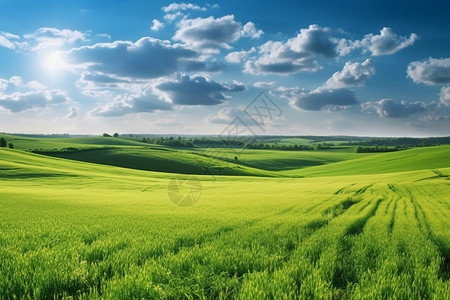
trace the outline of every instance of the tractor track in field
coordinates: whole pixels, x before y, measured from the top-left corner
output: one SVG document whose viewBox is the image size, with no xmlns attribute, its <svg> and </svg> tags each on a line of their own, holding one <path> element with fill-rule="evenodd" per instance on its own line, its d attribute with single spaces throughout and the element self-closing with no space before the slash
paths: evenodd
<svg viewBox="0 0 450 300">
<path fill-rule="evenodd" d="M 434 234 L 431 228 L 431 225 L 424 210 L 422 206 L 415 198 L 409 189 L 405 188 L 406 192 L 409 194 L 409 198 L 413 206 L 414 210 L 414 214 L 417 221 L 420 232 L 429 238 L 429 239 L 436 247 L 441 260 L 438 276 L 441 280 L 446 281 L 450 280 L 450 248 L 448 244 L 440 237 Z M 435 209 L 439 209 L 429 201 L 428 201 Z M 436 214 L 433 215 L 436 216 Z"/>
</svg>

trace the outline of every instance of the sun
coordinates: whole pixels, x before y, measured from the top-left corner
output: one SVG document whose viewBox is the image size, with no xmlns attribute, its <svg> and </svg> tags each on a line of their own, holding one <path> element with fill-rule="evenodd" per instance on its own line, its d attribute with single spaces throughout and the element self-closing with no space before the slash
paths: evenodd
<svg viewBox="0 0 450 300">
<path fill-rule="evenodd" d="M 44 58 L 43 64 L 45 68 L 53 72 L 60 70 L 64 68 L 65 64 L 64 60 L 63 60 L 58 52 L 53 52 L 49 54 Z"/>
</svg>

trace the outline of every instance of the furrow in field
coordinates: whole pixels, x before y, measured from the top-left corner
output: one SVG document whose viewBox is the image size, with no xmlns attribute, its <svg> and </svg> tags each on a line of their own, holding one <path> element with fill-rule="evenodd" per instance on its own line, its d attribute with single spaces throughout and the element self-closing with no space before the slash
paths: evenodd
<svg viewBox="0 0 450 300">
<path fill-rule="evenodd" d="M 418 211 L 419 219 L 422 223 L 426 231 L 427 236 L 433 243 L 437 248 L 441 259 L 439 271 L 439 278 L 444 281 L 448 281 L 450 278 L 450 250 L 449 237 L 448 230 L 444 229 L 448 227 L 447 219 L 439 218 L 427 216 L 427 212 L 434 208 L 430 203 L 430 201 L 425 201 L 414 201 L 413 203 Z M 439 232 L 444 228 L 443 232 Z M 426 197 L 422 197 L 422 199 Z"/>
</svg>

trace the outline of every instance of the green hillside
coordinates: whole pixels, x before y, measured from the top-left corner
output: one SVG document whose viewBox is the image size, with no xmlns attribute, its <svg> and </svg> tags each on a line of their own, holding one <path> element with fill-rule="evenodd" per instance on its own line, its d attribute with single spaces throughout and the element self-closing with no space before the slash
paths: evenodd
<svg viewBox="0 0 450 300">
<path fill-rule="evenodd" d="M 272 172 L 234 163 L 177 150 L 162 147 L 158 148 L 148 147 L 127 147 L 123 148 L 105 149 L 70 153 L 60 152 L 50 152 L 45 154 L 51 156 L 75 160 L 142 170 L 173 173 L 192 174 L 213 174 L 249 176 L 278 176 Z"/>
<path fill-rule="evenodd" d="M 0 134 L 0 136 L 6 139 L 8 143 L 11 141 L 16 149 L 30 150 L 35 149 L 58 149 L 68 147 L 98 146 L 140 146 L 144 145 L 143 143 L 127 139 L 118 138 L 110 137 L 96 137 L 74 138 L 66 137 L 68 138 L 50 138 L 28 137 L 24 137 L 4 134 Z"/>
<path fill-rule="evenodd" d="M 299 174 L 305 176 L 329 176 L 344 175 L 373 174 L 399 172 L 447 167 L 450 167 L 450 145 L 442 146 L 418 148 L 396 152 L 382 153 L 378 153 L 359 158 L 331 164 L 324 166 L 318 166 L 312 167 L 296 172 L 292 172 L 292 174 Z M 287 171 L 285 174 L 289 174 Z"/>
<path fill-rule="evenodd" d="M 4 299 L 25 298 L 161 299 L 226 298 L 251 299 L 331 298 L 412 299 L 423 298 L 448 299 L 450 295 L 449 276 L 450 240 L 450 186 L 448 182 L 450 168 L 365 175 L 348 175 L 308 178 L 280 178 L 233 176 L 197 176 L 201 183 L 201 197 L 195 206 L 184 208 L 176 207 L 168 197 L 168 183 L 177 175 L 161 172 L 151 172 L 56 158 L 16 150 L 0 149 L 0 226 L 0 294 Z M 443 147 L 411 150 L 414 154 L 435 157 Z M 353 162 L 356 169 L 364 158 L 329 164 L 327 166 Z M 428 162 L 416 167 L 429 167 Z"/>
</svg>

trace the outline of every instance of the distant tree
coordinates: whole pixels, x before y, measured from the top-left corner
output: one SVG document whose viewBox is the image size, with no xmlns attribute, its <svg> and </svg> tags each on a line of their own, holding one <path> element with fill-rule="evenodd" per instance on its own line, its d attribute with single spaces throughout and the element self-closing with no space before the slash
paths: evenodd
<svg viewBox="0 0 450 300">
<path fill-rule="evenodd" d="M 103 137 L 110 137 L 112 136 L 107 133 L 103 133 Z"/>
<path fill-rule="evenodd" d="M 7 143 L 5 139 L 3 138 L 4 137 L 0 138 L 0 147 L 7 147 Z"/>
<path fill-rule="evenodd" d="M 119 134 L 117 133 L 115 133 L 114 132 L 113 137 L 119 137 Z"/>
<path fill-rule="evenodd" d="M 234 158 L 235 161 L 238 161 L 238 157 L 236 155 Z"/>
<path fill-rule="evenodd" d="M 14 149 L 14 147 L 13 143 L 9 143 L 8 146 L 10 149 Z"/>
</svg>

